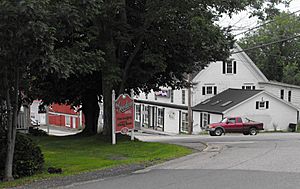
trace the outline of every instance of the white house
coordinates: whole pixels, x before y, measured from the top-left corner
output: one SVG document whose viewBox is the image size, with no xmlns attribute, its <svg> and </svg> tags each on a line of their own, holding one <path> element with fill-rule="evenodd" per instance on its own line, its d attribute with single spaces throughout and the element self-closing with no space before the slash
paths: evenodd
<svg viewBox="0 0 300 189">
<path fill-rule="evenodd" d="M 232 89 L 228 89 L 211 98 L 204 101 L 193 107 L 193 113 L 194 123 L 199 123 L 199 127 L 194 127 L 194 132 L 200 132 L 204 126 L 212 122 L 218 122 L 224 117 L 240 116 L 249 118 L 249 119 L 264 123 L 264 130 L 287 130 L 290 124 L 296 124 L 299 116 L 297 107 L 283 100 L 279 99 L 270 93 L 266 91 L 262 90 L 254 90 Z"/>
<path fill-rule="evenodd" d="M 264 122 L 266 130 L 286 130 L 289 123 L 297 123 L 298 119 L 298 111 L 300 108 L 300 86 L 291 85 L 268 80 L 242 49 L 237 44 L 227 62 L 218 61 L 211 63 L 194 77 L 192 81 L 194 85 L 192 89 L 193 122 L 194 132 L 196 133 L 201 131 L 201 125 L 219 121 L 225 116 L 247 116 L 256 121 Z M 166 88 L 161 88 L 161 91 L 146 94 L 142 94 L 136 98 L 136 126 L 143 127 L 166 132 L 176 133 L 187 132 L 187 107 L 188 89 L 177 90 L 173 90 Z M 228 100 L 233 102 L 223 106 L 232 108 L 226 110 L 218 105 L 218 110 L 212 111 L 211 107 L 202 106 L 208 98 L 213 100 L 215 96 L 219 98 L 222 93 L 229 89 L 241 89 L 234 92 L 236 97 L 252 91 L 253 95 L 251 95 L 241 101 L 234 99 Z M 257 102 L 262 106 L 264 102 L 269 104 L 269 109 L 256 109 Z M 231 107 L 235 102 L 242 103 L 237 106 Z M 285 110 L 284 116 L 280 111 Z M 200 107 L 206 107 L 207 109 L 199 108 Z"/>
</svg>

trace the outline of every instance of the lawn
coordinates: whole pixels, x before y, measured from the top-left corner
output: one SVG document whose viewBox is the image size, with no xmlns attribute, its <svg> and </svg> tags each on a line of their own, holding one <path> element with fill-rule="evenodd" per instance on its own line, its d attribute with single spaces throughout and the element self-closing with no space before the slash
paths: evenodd
<svg viewBox="0 0 300 189">
<path fill-rule="evenodd" d="M 14 181 L 5 183 L 0 183 L 0 188 L 24 184 L 36 180 L 49 178 L 55 176 L 63 176 L 77 174 L 82 172 L 98 170 L 114 167 L 127 164 L 135 164 L 140 163 L 149 164 L 158 163 L 170 159 L 183 156 L 192 153 L 192 150 L 184 147 L 169 144 L 153 143 L 149 143 L 137 141 L 131 141 L 124 137 L 118 139 L 116 145 L 112 145 L 108 142 L 105 142 L 100 136 L 86 137 L 80 137 L 76 136 L 62 137 L 47 136 L 45 137 L 32 137 L 33 139 L 41 148 L 45 158 L 44 172 L 31 177 L 23 178 Z M 48 167 L 62 168 L 63 173 L 59 175 L 51 175 L 46 172 Z"/>
</svg>

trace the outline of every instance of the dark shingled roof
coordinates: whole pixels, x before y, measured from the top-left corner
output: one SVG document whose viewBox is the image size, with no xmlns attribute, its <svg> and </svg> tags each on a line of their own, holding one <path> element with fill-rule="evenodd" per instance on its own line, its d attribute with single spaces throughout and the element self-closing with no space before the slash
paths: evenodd
<svg viewBox="0 0 300 189">
<path fill-rule="evenodd" d="M 213 97 L 202 102 L 192 108 L 195 111 L 204 111 L 217 113 L 221 113 L 234 106 L 261 92 L 263 90 L 253 90 L 233 89 L 228 89 L 214 96 Z"/>
</svg>

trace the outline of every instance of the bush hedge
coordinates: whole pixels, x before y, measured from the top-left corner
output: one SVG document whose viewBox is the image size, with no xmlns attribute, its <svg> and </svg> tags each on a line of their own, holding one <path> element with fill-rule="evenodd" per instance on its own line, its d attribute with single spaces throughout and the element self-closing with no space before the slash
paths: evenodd
<svg viewBox="0 0 300 189">
<path fill-rule="evenodd" d="M 17 133 L 16 138 L 16 142 L 14 155 L 13 166 L 13 177 L 16 178 L 33 175 L 35 173 L 42 170 L 44 162 L 44 158 L 40 148 L 27 136 L 23 134 Z M 0 136 L 0 179 L 3 179 L 5 161 L 6 157 L 6 136 L 2 129 Z"/>
</svg>

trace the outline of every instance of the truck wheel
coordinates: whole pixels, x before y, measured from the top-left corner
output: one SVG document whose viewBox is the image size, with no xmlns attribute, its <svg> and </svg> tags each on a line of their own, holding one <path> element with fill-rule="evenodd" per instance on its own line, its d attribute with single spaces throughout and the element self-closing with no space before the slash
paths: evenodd
<svg viewBox="0 0 300 189">
<path fill-rule="evenodd" d="M 221 128 L 217 128 L 214 133 L 216 137 L 217 136 L 221 136 L 223 132 L 223 131 Z"/>
<path fill-rule="evenodd" d="M 252 135 L 257 135 L 258 132 L 256 128 L 252 127 L 251 129 L 250 127 L 249 134 Z"/>
<path fill-rule="evenodd" d="M 215 131 L 209 131 L 210 136 L 216 136 L 214 132 Z"/>
</svg>

